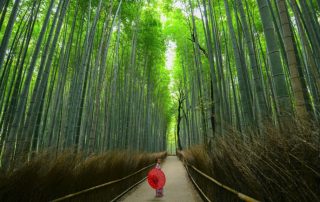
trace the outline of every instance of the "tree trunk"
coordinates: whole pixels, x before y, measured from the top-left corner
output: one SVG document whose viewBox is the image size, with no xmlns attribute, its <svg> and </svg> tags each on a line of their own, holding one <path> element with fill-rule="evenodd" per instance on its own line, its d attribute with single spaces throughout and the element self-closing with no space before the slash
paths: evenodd
<svg viewBox="0 0 320 202">
<path fill-rule="evenodd" d="M 282 30 L 282 35 L 284 43 L 287 58 L 290 72 L 290 79 L 293 90 L 296 112 L 297 116 L 302 120 L 308 119 L 309 115 L 307 110 L 309 103 L 309 99 L 307 90 L 305 85 L 305 81 L 302 72 L 298 72 L 299 65 L 301 69 L 300 59 L 298 57 L 296 50 L 295 40 L 294 39 L 288 12 L 287 9 L 285 0 L 277 0 L 277 2 Z"/>
<path fill-rule="evenodd" d="M 275 97 L 277 105 L 277 110 L 279 118 L 286 122 L 288 118 L 292 113 L 292 108 L 288 90 L 282 65 L 281 58 L 277 42 L 278 41 L 276 35 L 274 27 L 267 0 L 257 0 L 262 23 L 266 39 L 268 57 L 270 64 L 272 75 L 273 83 L 272 83 L 275 90 Z"/>
</svg>

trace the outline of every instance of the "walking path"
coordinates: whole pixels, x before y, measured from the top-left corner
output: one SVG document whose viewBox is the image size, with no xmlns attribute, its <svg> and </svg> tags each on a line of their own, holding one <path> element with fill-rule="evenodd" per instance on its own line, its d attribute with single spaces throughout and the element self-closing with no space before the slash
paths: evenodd
<svg viewBox="0 0 320 202">
<path fill-rule="evenodd" d="M 161 198 L 155 198 L 155 190 L 150 187 L 146 181 L 142 183 L 123 197 L 120 201 L 125 202 L 133 202 L 156 201 L 181 202 L 202 202 L 202 200 L 197 192 L 194 188 L 187 175 L 187 173 L 181 161 L 175 156 L 168 156 L 162 166 L 162 169 L 166 176 L 166 184 L 164 188 L 164 196 Z"/>
</svg>

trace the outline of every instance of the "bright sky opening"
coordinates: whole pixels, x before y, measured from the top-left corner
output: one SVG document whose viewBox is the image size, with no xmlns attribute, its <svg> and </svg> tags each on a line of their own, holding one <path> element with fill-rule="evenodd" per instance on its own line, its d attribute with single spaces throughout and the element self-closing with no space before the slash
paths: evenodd
<svg viewBox="0 0 320 202">
<path fill-rule="evenodd" d="M 176 43 L 170 40 L 167 42 L 166 59 L 166 69 L 171 70 L 172 70 L 174 64 L 174 60 L 176 55 Z"/>
</svg>

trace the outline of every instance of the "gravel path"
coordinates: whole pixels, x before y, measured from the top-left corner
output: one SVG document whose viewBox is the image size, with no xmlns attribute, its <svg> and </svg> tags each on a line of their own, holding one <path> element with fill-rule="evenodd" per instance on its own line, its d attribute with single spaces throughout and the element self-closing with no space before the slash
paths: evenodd
<svg viewBox="0 0 320 202">
<path fill-rule="evenodd" d="M 194 188 L 187 175 L 187 173 L 181 161 L 175 156 L 169 156 L 162 165 L 162 169 L 166 176 L 166 184 L 164 188 L 164 196 L 161 198 L 155 198 L 155 190 L 150 187 L 146 181 L 142 183 L 123 197 L 120 201 L 125 202 L 133 202 L 156 201 L 181 202 L 202 202 L 202 200 L 197 192 Z"/>
</svg>

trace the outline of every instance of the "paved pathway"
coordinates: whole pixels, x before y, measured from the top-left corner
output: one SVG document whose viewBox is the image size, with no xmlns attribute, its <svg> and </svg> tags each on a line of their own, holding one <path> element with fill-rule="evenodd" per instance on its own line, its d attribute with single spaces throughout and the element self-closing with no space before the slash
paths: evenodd
<svg viewBox="0 0 320 202">
<path fill-rule="evenodd" d="M 164 196 L 161 198 L 155 198 L 155 190 L 150 187 L 146 181 L 142 183 L 123 197 L 120 201 L 125 202 L 133 202 L 156 201 L 181 202 L 202 202 L 202 200 L 189 179 L 186 171 L 180 160 L 175 156 L 169 156 L 162 165 L 162 169 L 165 174 L 167 179 L 166 184 L 164 188 Z"/>
</svg>

